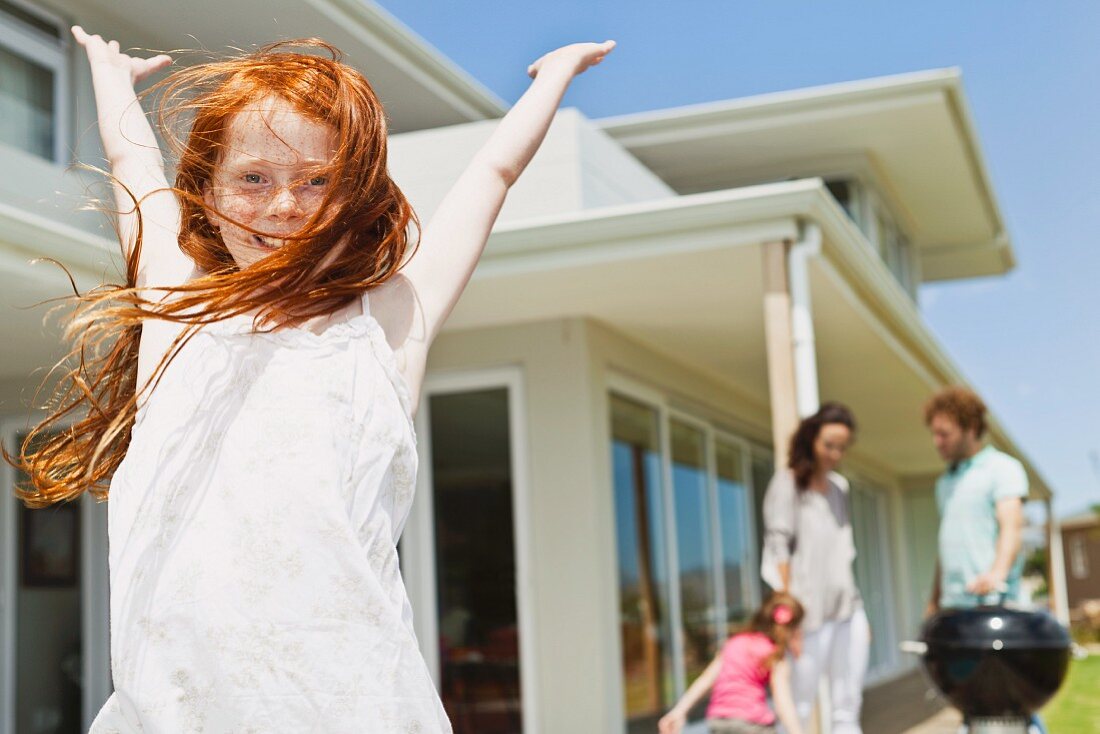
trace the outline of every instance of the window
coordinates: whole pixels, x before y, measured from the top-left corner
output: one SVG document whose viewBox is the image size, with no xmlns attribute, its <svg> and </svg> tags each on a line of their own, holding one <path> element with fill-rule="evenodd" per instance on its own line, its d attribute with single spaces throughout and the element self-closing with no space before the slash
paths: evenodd
<svg viewBox="0 0 1100 734">
<path fill-rule="evenodd" d="M 850 493 L 851 519 L 857 554 L 854 566 L 854 572 L 872 631 L 869 672 L 872 676 L 890 667 L 894 660 L 894 634 L 892 626 L 890 546 L 885 530 L 888 498 L 885 493 L 860 482 L 853 482 Z"/>
<path fill-rule="evenodd" d="M 680 588 L 680 617 L 685 649 L 685 674 L 688 681 L 694 680 L 706 667 L 717 651 L 717 643 L 721 634 L 716 613 L 721 600 L 717 599 L 715 570 L 716 564 L 711 529 L 711 519 L 715 516 L 711 509 L 706 453 L 706 439 L 702 431 L 674 419 L 671 423 L 672 479 L 673 485 Z"/>
<path fill-rule="evenodd" d="M 857 226 L 897 280 L 910 295 L 915 295 L 917 284 L 914 277 L 911 245 L 877 192 L 862 185 L 858 180 L 849 178 L 837 178 L 826 181 L 825 186 Z"/>
<path fill-rule="evenodd" d="M 611 400 L 612 461 L 618 559 L 625 710 L 629 732 L 653 731 L 659 718 L 711 661 L 730 630 L 730 623 L 742 622 L 756 599 L 755 540 L 753 532 L 748 448 L 739 440 L 687 415 L 672 417 L 661 407 L 613 393 Z M 702 717 L 701 709 L 692 712 L 691 719 Z"/>
<path fill-rule="evenodd" d="M 63 22 L 20 0 L 0 0 L 0 142 L 48 160 L 60 162 L 65 159 L 67 143 L 67 119 L 65 104 L 67 97 L 66 37 Z"/>
<path fill-rule="evenodd" d="M 721 547 L 721 570 L 724 583 L 725 599 L 725 623 L 737 623 L 743 621 L 751 613 L 753 585 L 756 574 L 752 566 L 753 552 L 751 525 L 749 514 L 750 501 L 744 473 L 745 461 L 741 447 L 718 439 L 715 444 L 716 461 L 718 515 Z"/>
<path fill-rule="evenodd" d="M 672 673 L 668 550 L 665 534 L 666 522 L 661 478 L 662 470 L 658 414 L 653 408 L 613 395 L 611 403 L 613 473 L 619 573 L 620 615 L 626 719 L 645 725 L 656 721 L 674 702 L 676 693 Z"/>
<path fill-rule="evenodd" d="M 1071 570 L 1072 574 L 1075 579 L 1086 579 L 1089 575 L 1089 570 L 1088 557 L 1085 538 L 1085 535 L 1081 533 L 1071 536 L 1070 547 L 1070 552 Z"/>
<path fill-rule="evenodd" d="M 428 398 L 434 531 L 438 644 L 440 659 L 440 696 L 456 734 L 513 734 L 523 731 L 520 631 L 516 589 L 516 544 L 514 523 L 510 399 L 508 388 L 502 387 L 432 395 Z"/>
</svg>

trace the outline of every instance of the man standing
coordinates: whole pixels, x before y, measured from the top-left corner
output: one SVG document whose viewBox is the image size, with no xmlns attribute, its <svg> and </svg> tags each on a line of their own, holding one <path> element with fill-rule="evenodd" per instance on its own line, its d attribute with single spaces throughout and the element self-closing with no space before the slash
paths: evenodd
<svg viewBox="0 0 1100 734">
<path fill-rule="evenodd" d="M 937 481 L 935 491 L 940 516 L 938 564 L 927 611 L 929 615 L 943 608 L 965 608 L 1017 597 L 1021 566 L 1016 560 L 1020 550 L 1023 521 L 1023 502 L 1028 492 L 1027 474 L 1019 461 L 983 443 L 986 407 L 978 396 L 966 388 L 950 386 L 935 395 L 925 404 L 925 419 L 937 450 L 949 468 Z"/>
</svg>

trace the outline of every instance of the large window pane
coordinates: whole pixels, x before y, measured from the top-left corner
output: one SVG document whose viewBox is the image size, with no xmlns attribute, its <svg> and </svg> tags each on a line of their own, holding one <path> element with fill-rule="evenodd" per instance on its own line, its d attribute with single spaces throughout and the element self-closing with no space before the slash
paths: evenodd
<svg viewBox="0 0 1100 734">
<path fill-rule="evenodd" d="M 441 695 L 456 734 L 520 734 L 522 725 L 511 460 L 507 389 L 503 388 L 430 397 L 432 467 L 441 671 Z"/>
<path fill-rule="evenodd" d="M 674 420 L 671 425 L 672 473 L 676 521 L 676 532 L 679 568 L 681 619 L 683 633 L 685 676 L 688 682 L 693 681 L 709 663 L 716 651 L 719 616 L 716 606 L 715 569 L 706 463 L 705 436 L 702 431 Z"/>
<path fill-rule="evenodd" d="M 657 412 L 648 407 L 618 396 L 611 397 L 612 453 L 620 596 L 620 625 L 622 644 L 625 711 L 631 731 L 654 731 L 656 721 L 674 701 L 675 695 L 671 663 L 671 638 L 668 613 L 669 581 L 662 495 L 660 443 Z"/>
<path fill-rule="evenodd" d="M 744 482 L 742 450 L 738 447 L 720 442 L 716 445 L 717 495 L 722 553 L 722 573 L 724 580 L 726 621 L 734 623 L 743 621 L 750 611 L 748 593 L 752 570 L 750 566 L 752 549 L 748 542 L 750 523 L 747 513 L 749 502 Z"/>
<path fill-rule="evenodd" d="M 54 74 L 51 70 L 0 46 L 0 142 L 10 145 L 52 161 L 54 155 L 55 114 L 54 105 Z M 0 30 L 6 30 L 1 22 Z"/>
<path fill-rule="evenodd" d="M 889 629 L 890 601 L 887 591 L 890 551 L 888 545 L 884 543 L 880 532 L 884 503 L 882 494 L 862 485 L 855 484 L 850 494 L 853 530 L 857 551 L 854 571 L 864 602 L 869 621 L 873 632 L 870 655 L 869 667 L 872 672 L 890 663 L 893 643 Z"/>
<path fill-rule="evenodd" d="M 763 520 L 763 502 L 767 487 L 775 470 L 775 465 L 773 459 L 770 455 L 754 450 L 751 457 L 751 471 L 753 499 L 753 514 L 756 539 L 756 558 L 761 558 L 765 527 Z M 754 577 L 759 569 L 753 569 Z"/>
</svg>

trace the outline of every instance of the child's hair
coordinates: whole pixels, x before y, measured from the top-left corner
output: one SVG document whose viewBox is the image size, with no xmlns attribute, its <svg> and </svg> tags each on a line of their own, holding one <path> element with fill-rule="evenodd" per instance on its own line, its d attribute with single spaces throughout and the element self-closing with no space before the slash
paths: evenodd
<svg viewBox="0 0 1100 734">
<path fill-rule="evenodd" d="M 311 39 L 274 44 L 237 57 L 183 68 L 145 92 L 159 99 L 158 127 L 175 159 L 175 193 L 182 207 L 178 246 L 204 273 L 202 278 L 162 289 L 173 293 L 165 302 L 147 297 L 143 291 L 166 284 L 152 283 L 136 288 L 143 222 L 137 210 L 136 234 L 126 262 L 125 284 L 104 286 L 75 297 L 76 307 L 65 331 L 73 350 L 50 374 L 61 374 L 47 417 L 28 434 L 17 457 L 3 456 L 30 477 L 16 492 L 31 507 L 75 499 L 86 491 L 105 499 L 110 478 L 125 456 L 140 397 L 145 400 L 169 362 L 201 325 L 235 315 L 255 313 L 257 330 L 300 324 L 311 318 L 336 311 L 395 274 L 405 258 L 417 219 L 408 202 L 388 174 L 384 109 L 364 75 L 340 61 L 340 51 L 321 41 Z M 235 114 L 274 96 L 309 119 L 330 125 L 335 132 L 336 154 L 324 174 L 331 182 L 319 211 L 294 235 L 279 235 L 287 244 L 250 267 L 240 271 L 211 221 L 203 196 L 226 150 L 226 133 Z M 161 319 L 186 325 L 145 384 L 137 385 L 138 345 L 142 320 Z M 222 218 L 264 236 L 222 213 Z"/>
<path fill-rule="evenodd" d="M 761 661 L 761 666 L 768 671 L 786 655 L 792 638 L 803 620 L 804 609 L 797 599 L 788 593 L 777 591 L 770 594 L 746 625 L 746 631 L 757 632 L 765 635 L 775 643 L 776 647 L 772 653 Z"/>
</svg>

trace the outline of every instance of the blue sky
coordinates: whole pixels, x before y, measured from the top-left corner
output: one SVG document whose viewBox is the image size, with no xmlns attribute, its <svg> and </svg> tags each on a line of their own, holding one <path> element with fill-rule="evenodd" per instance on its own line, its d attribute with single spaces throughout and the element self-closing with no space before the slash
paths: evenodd
<svg viewBox="0 0 1100 734">
<path fill-rule="evenodd" d="M 562 0 L 535 3 L 528 0 L 383 0 L 384 7 L 501 97 L 512 103 L 526 87 L 525 66 L 543 52 L 570 41 L 616 39 L 620 45 L 606 62 L 577 81 L 564 102 L 593 118 L 931 68 L 959 66 L 987 165 L 1015 247 L 1019 267 L 1008 277 L 923 287 L 920 298 L 925 317 L 965 375 L 982 389 L 983 396 L 1057 492 L 1056 510 L 1063 515 L 1100 502 L 1100 466 L 1094 471 L 1089 453 L 1100 451 L 1100 341 L 1095 321 L 1100 315 L 1100 144 L 1100 2 L 988 0 L 899 2 L 740 0 Z"/>
</svg>

